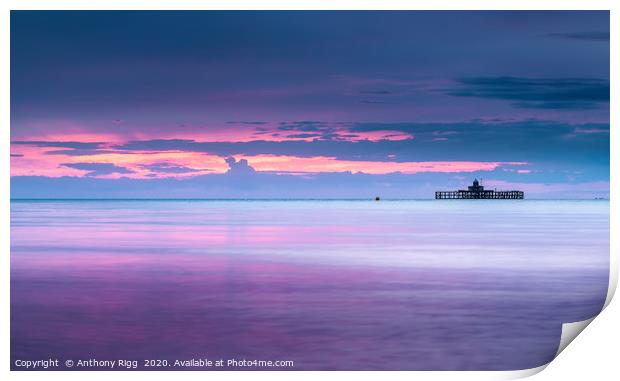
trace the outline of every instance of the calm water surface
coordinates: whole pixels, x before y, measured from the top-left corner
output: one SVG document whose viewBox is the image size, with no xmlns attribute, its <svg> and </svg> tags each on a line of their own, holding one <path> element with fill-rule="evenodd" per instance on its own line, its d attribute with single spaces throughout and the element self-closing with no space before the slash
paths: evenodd
<svg viewBox="0 0 620 381">
<path fill-rule="evenodd" d="M 11 358 L 16 359 L 157 359 L 226 358 L 295 361 L 294 369 L 499 370 L 531 368 L 550 361 L 557 350 L 562 323 L 590 318 L 601 310 L 607 291 L 609 264 L 609 205 L 607 201 L 305 201 L 11 201 Z"/>
</svg>

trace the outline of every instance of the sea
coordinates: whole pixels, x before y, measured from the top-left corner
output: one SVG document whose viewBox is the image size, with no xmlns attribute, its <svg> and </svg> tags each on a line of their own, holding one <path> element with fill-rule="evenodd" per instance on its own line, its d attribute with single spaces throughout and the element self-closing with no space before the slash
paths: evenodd
<svg viewBox="0 0 620 381">
<path fill-rule="evenodd" d="M 70 360 L 133 360 L 141 370 L 513 370 L 538 367 L 552 360 L 557 351 L 563 323 L 589 319 L 602 310 L 609 285 L 609 202 L 605 200 L 275 200 L 11 200 L 11 368 L 19 371 L 24 360 L 58 359 L 61 365 Z M 224 366 L 176 368 L 175 360 L 223 360 Z M 70 368 L 76 370 L 109 370 L 104 364 L 98 368 Z"/>
</svg>

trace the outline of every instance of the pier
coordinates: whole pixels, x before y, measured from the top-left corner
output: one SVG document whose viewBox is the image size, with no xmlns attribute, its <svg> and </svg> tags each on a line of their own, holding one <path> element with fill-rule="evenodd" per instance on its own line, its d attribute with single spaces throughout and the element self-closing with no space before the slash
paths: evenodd
<svg viewBox="0 0 620 381">
<path fill-rule="evenodd" d="M 524 199 L 524 192 L 516 190 L 503 191 L 491 190 L 485 190 L 483 186 L 480 185 L 477 179 L 475 179 L 472 186 L 468 186 L 468 190 L 442 191 L 435 191 L 435 199 Z"/>
</svg>

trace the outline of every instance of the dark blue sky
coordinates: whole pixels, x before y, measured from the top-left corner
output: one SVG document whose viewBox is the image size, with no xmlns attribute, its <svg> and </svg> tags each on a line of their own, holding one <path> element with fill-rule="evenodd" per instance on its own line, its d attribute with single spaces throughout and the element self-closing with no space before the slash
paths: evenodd
<svg viewBox="0 0 620 381">
<path fill-rule="evenodd" d="M 399 197 L 432 197 L 431 189 L 462 186 L 476 176 L 484 178 L 487 186 L 522 189 L 537 197 L 589 197 L 609 195 L 609 12 L 539 12 L 144 12 L 16 12 L 11 15 L 11 113 L 13 197 L 53 194 L 62 197 L 68 185 L 87 196 L 92 182 L 100 189 L 116 189 L 98 197 L 128 193 L 165 196 L 163 189 L 192 189 L 183 196 L 252 197 L 312 196 L 313 190 L 323 197 L 364 197 L 378 193 Z M 225 180 L 239 167 L 233 163 L 243 163 L 250 170 L 236 174 L 234 181 Z M 275 178 L 281 186 L 273 190 Z"/>
</svg>

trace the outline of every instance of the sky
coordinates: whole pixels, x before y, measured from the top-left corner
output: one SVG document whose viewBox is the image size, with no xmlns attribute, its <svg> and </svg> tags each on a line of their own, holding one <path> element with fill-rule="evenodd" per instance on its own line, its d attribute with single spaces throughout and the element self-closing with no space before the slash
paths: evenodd
<svg viewBox="0 0 620 381">
<path fill-rule="evenodd" d="M 527 198 L 589 198 L 609 196 L 609 13 L 605 11 L 435 11 L 323 11 L 319 12 L 229 11 L 156 12 L 152 11 L 12 11 L 11 20 L 11 198 L 313 198 L 433 198 L 435 190 L 463 189 L 476 177 L 488 188 L 525 191 Z"/>
</svg>

